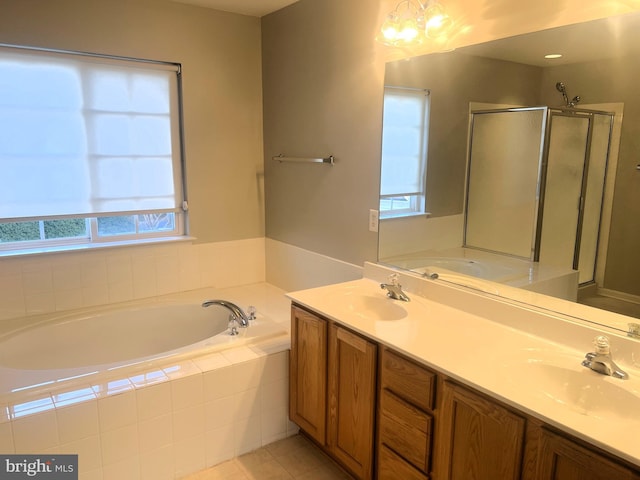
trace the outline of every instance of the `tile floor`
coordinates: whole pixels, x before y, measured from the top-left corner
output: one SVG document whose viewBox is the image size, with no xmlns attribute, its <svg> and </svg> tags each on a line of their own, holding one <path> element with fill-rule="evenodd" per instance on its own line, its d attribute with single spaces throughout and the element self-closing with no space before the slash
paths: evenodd
<svg viewBox="0 0 640 480">
<path fill-rule="evenodd" d="M 183 478 L 183 480 L 323 480 L 350 480 L 351 478 L 338 467 L 318 448 L 301 435 L 295 435 L 215 466 Z"/>
</svg>

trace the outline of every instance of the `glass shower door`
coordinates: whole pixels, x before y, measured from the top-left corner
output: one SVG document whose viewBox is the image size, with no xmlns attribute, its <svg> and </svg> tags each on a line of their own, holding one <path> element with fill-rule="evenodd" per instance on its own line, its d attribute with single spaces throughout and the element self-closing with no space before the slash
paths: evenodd
<svg viewBox="0 0 640 480">
<path fill-rule="evenodd" d="M 570 268 L 576 268 L 578 250 L 576 242 L 580 224 L 585 160 L 588 149 L 590 118 L 585 116 L 565 115 L 561 113 L 551 113 L 546 174 L 543 203 L 539 258 L 541 264 Z"/>
<path fill-rule="evenodd" d="M 533 258 L 538 209 L 539 179 L 547 111 L 547 107 L 537 107 L 473 112 L 471 116 L 470 141 L 465 218 L 464 246 L 526 258 Z"/>
<path fill-rule="evenodd" d="M 607 113 L 580 111 L 550 111 L 547 165 L 543 201 L 541 235 L 539 243 L 539 263 L 579 270 L 579 284 L 591 283 L 594 279 L 605 180 L 612 124 L 612 115 Z"/>
<path fill-rule="evenodd" d="M 592 135 L 585 194 L 583 219 L 580 240 L 580 246 L 578 263 L 579 277 L 579 283 L 582 284 L 594 281 L 595 277 L 596 260 L 602 213 L 605 181 L 608 162 L 613 118 L 611 114 L 598 114 L 593 115 L 592 128 Z"/>
</svg>

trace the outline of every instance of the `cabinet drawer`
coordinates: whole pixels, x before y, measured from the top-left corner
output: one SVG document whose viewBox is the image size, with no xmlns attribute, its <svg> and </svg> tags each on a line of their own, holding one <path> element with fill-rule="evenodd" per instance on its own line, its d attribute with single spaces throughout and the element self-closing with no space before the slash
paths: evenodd
<svg viewBox="0 0 640 480">
<path fill-rule="evenodd" d="M 436 377 L 434 373 L 412 361 L 406 359 L 398 355 L 387 349 L 384 349 L 380 367 L 380 371 L 381 389 L 387 388 L 405 400 L 425 410 L 433 410 L 434 393 Z"/>
<path fill-rule="evenodd" d="M 430 416 L 413 406 L 405 402 L 387 390 L 382 390 L 380 400 L 379 431 L 379 443 L 385 445 L 401 456 L 421 471 L 428 472 L 432 420 Z"/>
<path fill-rule="evenodd" d="M 412 467 L 406 462 L 385 446 L 381 446 L 378 452 L 378 465 L 377 480 L 396 480 L 400 479 L 405 480 L 428 480 L 428 477 Z"/>
</svg>

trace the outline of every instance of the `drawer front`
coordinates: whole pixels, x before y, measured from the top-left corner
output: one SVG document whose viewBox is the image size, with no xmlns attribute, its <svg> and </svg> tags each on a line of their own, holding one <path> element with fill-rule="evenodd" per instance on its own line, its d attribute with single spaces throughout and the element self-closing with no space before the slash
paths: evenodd
<svg viewBox="0 0 640 480">
<path fill-rule="evenodd" d="M 377 480 L 396 480 L 400 479 L 405 480 L 428 480 L 429 477 L 415 469 L 392 451 L 384 446 L 381 446 L 378 452 L 378 459 Z"/>
<path fill-rule="evenodd" d="M 392 391 L 397 395 L 411 403 L 425 410 L 433 410 L 436 375 L 427 369 L 388 350 L 384 349 L 381 362 L 381 371 L 380 375 L 381 383 L 381 388 L 386 388 Z"/>
<path fill-rule="evenodd" d="M 423 472 L 428 472 L 431 437 L 432 420 L 430 416 L 413 406 L 405 402 L 387 390 L 383 390 L 380 399 L 379 432 L 379 443 L 388 447 Z"/>
</svg>

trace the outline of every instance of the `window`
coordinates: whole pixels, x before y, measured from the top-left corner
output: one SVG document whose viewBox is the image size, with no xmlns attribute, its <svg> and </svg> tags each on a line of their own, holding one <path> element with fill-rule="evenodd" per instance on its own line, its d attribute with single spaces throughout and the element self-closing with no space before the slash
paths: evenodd
<svg viewBox="0 0 640 480">
<path fill-rule="evenodd" d="M 10 249 L 136 240 L 150 237 L 182 235 L 184 231 L 182 158 L 179 96 L 180 65 L 64 52 L 38 50 L 16 47 L 0 47 L 0 204 L 0 251 Z"/>
<path fill-rule="evenodd" d="M 385 87 L 384 96 L 380 206 L 380 218 L 385 218 L 425 213 L 425 195 L 429 105 L 430 98 L 428 90 L 397 87 Z"/>
</svg>

